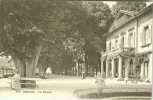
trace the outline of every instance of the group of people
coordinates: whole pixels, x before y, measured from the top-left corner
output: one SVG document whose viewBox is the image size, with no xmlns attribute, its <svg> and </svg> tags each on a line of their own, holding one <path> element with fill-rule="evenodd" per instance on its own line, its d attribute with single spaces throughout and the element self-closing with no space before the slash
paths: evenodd
<svg viewBox="0 0 153 100">
<path fill-rule="evenodd" d="M 11 85 L 12 89 L 19 90 L 21 89 L 20 80 L 20 75 L 18 74 L 18 70 L 15 70 L 15 73 L 12 79 Z M 95 83 L 97 83 L 98 92 L 99 90 L 100 92 L 103 91 L 103 86 L 105 86 L 105 82 L 103 78 L 101 77 L 101 73 L 99 72 L 98 71 Z M 85 79 L 85 74 L 83 71 L 82 75 L 82 79 Z M 46 75 L 42 75 L 43 77 L 44 79 Z"/>
</svg>

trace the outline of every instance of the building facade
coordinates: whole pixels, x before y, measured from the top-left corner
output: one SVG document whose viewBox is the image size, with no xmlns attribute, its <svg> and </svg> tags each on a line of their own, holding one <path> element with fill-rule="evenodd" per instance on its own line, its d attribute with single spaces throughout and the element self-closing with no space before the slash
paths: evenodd
<svg viewBox="0 0 153 100">
<path fill-rule="evenodd" d="M 106 39 L 106 50 L 101 52 L 101 69 L 102 75 L 105 75 L 106 77 L 110 77 L 110 76 L 115 78 L 122 79 L 126 77 L 131 77 L 136 75 L 136 77 L 140 78 L 145 81 L 152 81 L 152 48 L 153 20 L 153 4 L 151 4 L 151 5 L 142 10 L 138 12 L 129 11 L 121 10 L 117 17 L 115 19 L 109 30 L 104 36 Z"/>
</svg>

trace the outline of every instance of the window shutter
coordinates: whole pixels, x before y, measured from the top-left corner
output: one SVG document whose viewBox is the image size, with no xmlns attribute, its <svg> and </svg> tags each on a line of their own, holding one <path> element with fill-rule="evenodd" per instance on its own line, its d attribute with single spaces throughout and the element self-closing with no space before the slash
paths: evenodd
<svg viewBox="0 0 153 100">
<path fill-rule="evenodd" d="M 148 39 L 148 43 L 151 43 L 152 35 L 151 36 L 152 32 L 152 25 L 150 25 L 149 28 Z"/>
<path fill-rule="evenodd" d="M 146 44 L 145 43 L 145 29 L 143 27 L 142 36 L 142 45 Z"/>
<path fill-rule="evenodd" d="M 113 38 L 112 43 L 112 49 L 114 49 L 114 45 L 115 41 Z"/>
<path fill-rule="evenodd" d="M 140 43 L 140 46 L 144 45 L 142 43 L 142 33 L 140 33 L 140 41 L 139 39 Z"/>
<path fill-rule="evenodd" d="M 106 52 L 107 50 L 108 45 L 107 47 L 107 41 L 106 44 Z"/>
<path fill-rule="evenodd" d="M 132 37 L 132 47 L 134 47 L 135 43 L 134 39 L 135 33 L 136 32 L 133 32 Z"/>
<path fill-rule="evenodd" d="M 130 44 L 130 34 L 128 34 L 128 47 L 132 46 Z"/>
</svg>

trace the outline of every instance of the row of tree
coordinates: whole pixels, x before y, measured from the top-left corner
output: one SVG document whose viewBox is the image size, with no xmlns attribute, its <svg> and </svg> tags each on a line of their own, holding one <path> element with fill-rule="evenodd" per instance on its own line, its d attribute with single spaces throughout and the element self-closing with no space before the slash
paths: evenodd
<svg viewBox="0 0 153 100">
<path fill-rule="evenodd" d="M 0 51 L 3 55 L 7 56 L 11 55 L 12 59 L 14 62 L 19 72 L 22 77 L 35 77 L 35 70 L 38 66 L 44 73 L 48 66 L 51 66 L 53 73 L 59 74 L 61 70 L 65 70 L 67 75 L 68 70 L 75 66 L 75 61 L 80 55 L 85 54 L 85 64 L 86 68 L 91 67 L 92 69 L 100 64 L 100 54 L 101 50 L 105 50 L 105 39 L 102 35 L 107 32 L 114 18 L 120 9 L 126 10 L 139 11 L 147 5 L 145 3 L 129 2 L 118 2 L 114 5 L 112 10 L 107 4 L 105 4 L 101 1 L 62 1 L 40 0 L 0 0 Z"/>
</svg>

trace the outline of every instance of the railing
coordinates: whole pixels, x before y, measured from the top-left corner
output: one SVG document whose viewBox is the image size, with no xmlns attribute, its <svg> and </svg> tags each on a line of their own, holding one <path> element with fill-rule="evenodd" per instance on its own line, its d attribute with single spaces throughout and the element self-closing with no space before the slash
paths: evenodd
<svg viewBox="0 0 153 100">
<path fill-rule="evenodd" d="M 117 49 L 109 50 L 103 53 L 103 56 L 110 55 L 114 53 L 118 53 L 120 49 L 118 47 Z"/>
<path fill-rule="evenodd" d="M 116 49 L 110 50 L 105 51 L 107 52 L 103 52 L 103 56 L 110 55 L 116 53 L 120 53 L 125 52 L 129 53 L 127 52 L 132 53 L 136 52 L 135 51 L 133 47 L 121 47 Z"/>
</svg>

